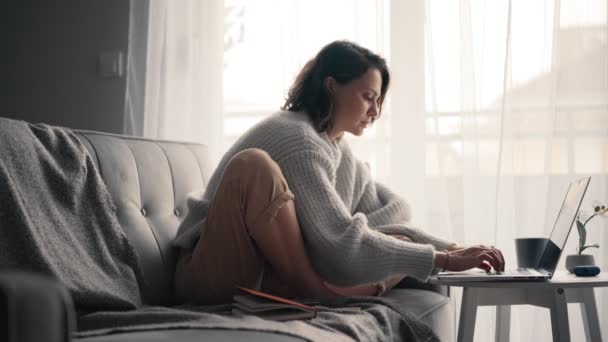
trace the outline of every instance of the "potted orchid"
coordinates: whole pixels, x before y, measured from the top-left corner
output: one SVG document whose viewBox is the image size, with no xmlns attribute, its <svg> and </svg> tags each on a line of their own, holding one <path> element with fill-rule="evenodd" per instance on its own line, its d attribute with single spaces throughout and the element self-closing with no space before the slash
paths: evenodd
<svg viewBox="0 0 608 342">
<path fill-rule="evenodd" d="M 592 219 L 598 216 L 608 217 L 608 207 L 605 205 L 597 202 L 593 204 L 593 214 L 586 218 L 581 216 L 581 212 L 577 215 L 576 224 L 579 236 L 579 243 L 577 249 L 577 254 L 567 256 L 566 261 L 566 267 L 569 272 L 573 272 L 574 267 L 581 265 L 595 265 L 595 263 L 593 255 L 587 254 L 583 254 L 583 251 L 589 248 L 599 248 L 599 244 L 593 244 L 587 245 L 587 226 Z"/>
</svg>

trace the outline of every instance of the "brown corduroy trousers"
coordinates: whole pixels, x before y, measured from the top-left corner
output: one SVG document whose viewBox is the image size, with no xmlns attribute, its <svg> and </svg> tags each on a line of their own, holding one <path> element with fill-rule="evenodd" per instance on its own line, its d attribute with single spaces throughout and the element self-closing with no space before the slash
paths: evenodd
<svg viewBox="0 0 608 342">
<path fill-rule="evenodd" d="M 200 229 L 201 233 L 199 240 L 192 252 L 180 254 L 176 265 L 175 282 L 176 299 L 180 301 L 209 304 L 230 302 L 237 286 L 243 286 L 291 297 L 295 296 L 268 264 L 255 243 L 256 234 L 270 234 L 279 232 L 254 230 L 264 227 L 264 223 L 273 219 L 281 207 L 294 198 L 279 167 L 266 152 L 256 149 L 249 149 L 236 154 L 227 165 L 214 198 L 210 205 L 206 222 Z"/>
<path fill-rule="evenodd" d="M 299 292 L 284 279 L 267 261 L 255 242 L 261 234 L 276 234 L 271 238 L 278 246 L 283 238 L 281 229 L 267 229 L 281 208 L 294 198 L 279 167 L 266 152 L 258 149 L 249 149 L 236 154 L 229 162 L 223 174 L 215 196 L 210 204 L 206 221 L 200 228 L 200 237 L 193 251 L 183 251 L 179 253 L 174 280 L 176 301 L 200 304 L 215 304 L 231 302 L 237 286 L 248 287 L 291 298 L 314 295 Z M 394 286 L 401 277 L 397 277 L 384 283 L 378 283 L 384 288 Z M 286 260 L 294 265 L 302 265 L 296 260 Z M 403 239 L 408 237 L 394 236 Z"/>
</svg>

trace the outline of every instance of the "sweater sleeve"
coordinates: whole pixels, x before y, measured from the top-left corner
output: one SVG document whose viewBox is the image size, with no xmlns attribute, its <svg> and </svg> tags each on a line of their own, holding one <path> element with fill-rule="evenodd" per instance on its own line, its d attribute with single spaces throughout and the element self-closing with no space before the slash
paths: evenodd
<svg viewBox="0 0 608 342">
<path fill-rule="evenodd" d="M 411 217 L 410 207 L 404 199 L 393 192 L 387 187 L 380 183 L 371 180 L 371 177 L 362 176 L 358 176 L 369 179 L 364 187 L 358 203 L 354 212 L 362 212 L 367 216 L 370 227 L 401 222 L 409 221 Z"/>
<path fill-rule="evenodd" d="M 434 246 L 436 250 L 445 250 L 452 244 L 450 241 L 431 235 L 420 229 L 416 227 L 409 222 L 404 222 L 406 223 L 390 224 L 373 227 L 372 229 L 376 231 L 381 232 L 385 234 L 399 234 L 407 236 L 414 242 L 422 244 L 430 244 Z"/>
<path fill-rule="evenodd" d="M 445 250 L 452 243 L 441 238 L 430 235 L 421 229 L 414 226 L 411 222 L 411 212 L 409 204 L 400 196 L 391 191 L 389 188 L 380 183 L 371 180 L 366 184 L 356 210 L 367 215 L 368 222 L 371 229 L 387 234 L 400 234 L 408 236 L 414 242 L 424 244 L 431 244 L 438 250 Z"/>
<path fill-rule="evenodd" d="M 291 156 L 279 164 L 295 197 L 294 202 L 301 229 L 309 254 L 317 272 L 326 280 L 341 286 L 353 286 L 366 283 L 377 282 L 398 274 L 407 274 L 426 282 L 433 269 L 433 260 L 434 250 L 432 246 L 401 241 L 369 228 L 366 215 L 362 213 L 352 215 L 335 190 L 333 176 L 335 171 L 330 160 L 318 153 L 310 151 L 304 151 Z"/>
</svg>

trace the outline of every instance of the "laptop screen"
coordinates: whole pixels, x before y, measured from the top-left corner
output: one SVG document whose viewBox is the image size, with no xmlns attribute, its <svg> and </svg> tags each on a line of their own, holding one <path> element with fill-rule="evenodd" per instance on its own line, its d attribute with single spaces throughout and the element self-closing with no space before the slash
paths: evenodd
<svg viewBox="0 0 608 342">
<path fill-rule="evenodd" d="M 553 274 L 557 266 L 562 251 L 565 246 L 568 237 L 575 220 L 583 198 L 591 178 L 587 177 L 571 183 L 555 222 L 551 235 L 540 260 L 539 268 L 547 271 Z"/>
</svg>

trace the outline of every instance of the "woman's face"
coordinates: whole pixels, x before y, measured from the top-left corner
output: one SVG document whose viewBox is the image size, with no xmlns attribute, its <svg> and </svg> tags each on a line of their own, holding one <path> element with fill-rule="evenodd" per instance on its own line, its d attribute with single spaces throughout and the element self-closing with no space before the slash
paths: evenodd
<svg viewBox="0 0 608 342">
<path fill-rule="evenodd" d="M 345 131 L 358 136 L 362 135 L 364 130 L 378 117 L 380 108 L 380 102 L 379 98 L 381 94 L 382 78 L 380 71 L 375 68 L 371 68 L 361 77 L 343 85 L 338 83 L 335 79 L 329 77 L 324 81 L 332 99 L 334 107 L 333 118 L 333 125 L 327 133 L 331 140 L 342 136 Z"/>
</svg>

